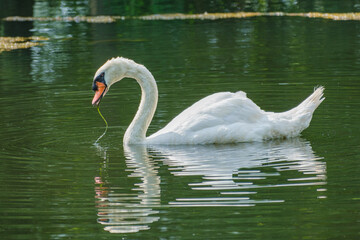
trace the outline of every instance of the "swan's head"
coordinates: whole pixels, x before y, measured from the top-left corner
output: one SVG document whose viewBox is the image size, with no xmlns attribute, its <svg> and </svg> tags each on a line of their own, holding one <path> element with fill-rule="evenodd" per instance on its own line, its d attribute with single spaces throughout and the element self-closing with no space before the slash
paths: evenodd
<svg viewBox="0 0 360 240">
<path fill-rule="evenodd" d="M 92 103 L 93 106 L 98 106 L 101 100 L 105 95 L 108 91 L 111 85 L 118 81 L 119 81 L 125 77 L 127 72 L 129 68 L 129 64 L 134 63 L 133 61 L 122 57 L 118 57 L 107 61 L 104 65 L 99 68 L 95 74 L 93 82 L 92 88 L 95 93 Z"/>
</svg>

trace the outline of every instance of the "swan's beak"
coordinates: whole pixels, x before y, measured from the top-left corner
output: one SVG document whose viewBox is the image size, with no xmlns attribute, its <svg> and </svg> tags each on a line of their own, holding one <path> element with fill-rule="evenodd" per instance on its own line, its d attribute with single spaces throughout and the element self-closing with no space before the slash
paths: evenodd
<svg viewBox="0 0 360 240">
<path fill-rule="evenodd" d="M 104 83 L 100 82 L 96 82 L 95 85 L 96 83 L 96 88 L 94 97 L 92 101 L 92 105 L 94 106 L 98 106 L 99 105 L 102 98 L 105 95 L 107 87 Z"/>
</svg>

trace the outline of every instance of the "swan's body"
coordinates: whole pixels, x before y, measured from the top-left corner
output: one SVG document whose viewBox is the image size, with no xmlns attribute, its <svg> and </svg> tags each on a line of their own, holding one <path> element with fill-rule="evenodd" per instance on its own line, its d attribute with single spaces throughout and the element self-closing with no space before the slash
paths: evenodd
<svg viewBox="0 0 360 240">
<path fill-rule="evenodd" d="M 235 93 L 225 92 L 216 93 L 206 97 L 195 103 L 177 116 L 162 129 L 146 138 L 146 132 L 154 115 L 157 104 L 158 94 L 156 83 L 154 78 L 150 72 L 142 65 L 138 64 L 131 60 L 119 57 L 109 60 L 96 72 L 93 87 L 96 92 L 93 101 L 93 105 L 98 105 L 101 99 L 111 85 L 116 82 L 126 77 L 137 79 L 142 91 L 141 101 L 137 112 L 133 120 L 124 135 L 124 144 L 194 144 L 227 143 L 258 141 L 277 138 L 284 138 L 297 136 L 305 129 L 309 126 L 314 111 L 325 98 L 322 98 L 324 87 L 319 87 L 306 99 L 298 106 L 288 111 L 280 113 L 266 112 L 260 109 L 253 101 L 246 97 L 246 93 L 240 91 Z"/>
</svg>

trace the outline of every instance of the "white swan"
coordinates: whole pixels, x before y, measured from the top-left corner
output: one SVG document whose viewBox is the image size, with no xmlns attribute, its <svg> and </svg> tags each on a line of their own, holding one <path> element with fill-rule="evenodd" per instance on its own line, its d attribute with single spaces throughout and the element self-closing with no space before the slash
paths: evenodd
<svg viewBox="0 0 360 240">
<path fill-rule="evenodd" d="M 280 113 L 266 112 L 260 109 L 253 101 L 246 97 L 246 93 L 241 91 L 235 93 L 225 92 L 215 93 L 200 100 L 182 112 L 162 129 L 146 138 L 146 132 L 154 115 L 158 99 L 158 89 L 154 78 L 146 67 L 126 58 L 118 57 L 107 61 L 96 73 L 93 82 L 93 90 L 96 92 L 91 104 L 97 106 L 112 84 L 126 77 L 136 79 L 140 86 L 142 93 L 139 108 L 133 120 L 125 133 L 123 141 L 124 144 L 192 144 L 227 143 L 258 141 L 277 138 L 284 138 L 297 136 L 309 126 L 314 111 L 323 100 L 323 87 L 319 87 L 306 99 L 298 106 L 288 111 Z"/>
</svg>

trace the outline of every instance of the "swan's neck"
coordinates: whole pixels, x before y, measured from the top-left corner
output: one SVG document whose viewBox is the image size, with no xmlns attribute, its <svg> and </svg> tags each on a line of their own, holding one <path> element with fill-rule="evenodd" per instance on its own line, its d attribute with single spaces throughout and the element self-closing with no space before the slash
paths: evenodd
<svg viewBox="0 0 360 240">
<path fill-rule="evenodd" d="M 158 91 L 156 83 L 154 78 L 148 69 L 141 65 L 137 64 L 130 67 L 126 74 L 126 77 L 133 78 L 138 82 L 141 88 L 141 99 L 139 107 L 137 112 L 134 118 L 125 133 L 123 141 L 124 141 L 124 144 L 144 144 L 146 137 L 146 133 L 149 126 L 153 117 L 157 106 L 158 96 Z"/>
</svg>

